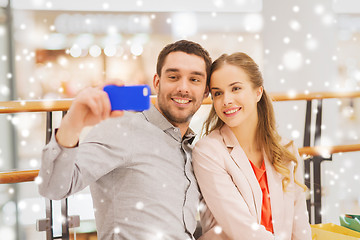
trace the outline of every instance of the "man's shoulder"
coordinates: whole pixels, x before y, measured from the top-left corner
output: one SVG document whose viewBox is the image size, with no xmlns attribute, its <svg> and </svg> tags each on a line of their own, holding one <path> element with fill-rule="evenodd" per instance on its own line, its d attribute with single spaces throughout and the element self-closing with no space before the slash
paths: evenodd
<svg viewBox="0 0 360 240">
<path fill-rule="evenodd" d="M 141 129 L 146 129 L 148 124 L 149 124 L 147 120 L 139 113 L 125 112 L 123 116 L 119 117 L 111 118 L 107 119 L 92 127 L 84 134 L 84 139 L 100 139 L 98 138 L 104 139 L 104 137 L 113 137 L 122 135 L 126 136 L 130 136 L 134 130 Z"/>
<path fill-rule="evenodd" d="M 98 127 L 103 128 L 107 128 L 117 126 L 119 127 L 120 125 L 124 127 L 139 124 L 145 124 L 149 121 L 146 121 L 145 117 L 141 113 L 129 112 L 124 112 L 124 115 L 120 117 L 110 118 L 102 122 L 98 125 Z"/>
</svg>

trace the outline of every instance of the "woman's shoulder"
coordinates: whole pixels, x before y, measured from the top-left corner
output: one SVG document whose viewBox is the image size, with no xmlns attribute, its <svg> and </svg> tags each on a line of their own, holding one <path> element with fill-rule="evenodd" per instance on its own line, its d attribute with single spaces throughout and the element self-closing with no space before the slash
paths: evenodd
<svg viewBox="0 0 360 240">
<path fill-rule="evenodd" d="M 219 130 L 213 130 L 212 132 L 205 136 L 199 139 L 196 143 L 194 149 L 197 148 L 201 148 L 206 147 L 210 145 L 217 145 L 221 143 L 222 141 L 222 137 Z"/>
<path fill-rule="evenodd" d="M 295 166 L 297 165 L 298 167 L 297 169 L 298 173 L 300 168 L 302 172 L 303 164 L 303 159 L 300 157 L 298 148 L 293 140 L 285 139 L 287 138 L 282 138 L 280 142 L 280 144 L 286 148 L 296 159 L 297 162 L 291 161 L 289 161 L 286 165 L 286 167 L 288 167 L 292 175 Z"/>
<path fill-rule="evenodd" d="M 298 151 L 298 149 L 295 144 L 294 141 L 289 139 L 285 138 L 282 137 L 280 141 L 280 144 L 283 146 L 289 151 L 294 154 Z"/>
<path fill-rule="evenodd" d="M 213 130 L 211 133 L 203 137 L 199 140 L 196 143 L 193 149 L 193 156 L 195 155 L 210 156 L 217 156 L 221 150 L 224 145 L 223 139 L 219 131 L 220 130 Z"/>
<path fill-rule="evenodd" d="M 214 130 L 209 134 L 197 141 L 193 149 L 192 154 L 192 159 L 193 163 L 197 166 L 201 165 L 202 166 L 215 166 L 223 168 L 224 157 L 226 156 L 226 147 L 223 141 L 223 139 L 219 131 L 220 130 Z"/>
</svg>

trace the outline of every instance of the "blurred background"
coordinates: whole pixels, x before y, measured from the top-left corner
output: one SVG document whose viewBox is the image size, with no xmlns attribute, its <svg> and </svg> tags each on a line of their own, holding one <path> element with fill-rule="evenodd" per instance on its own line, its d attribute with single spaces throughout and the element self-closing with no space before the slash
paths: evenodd
<svg viewBox="0 0 360 240">
<path fill-rule="evenodd" d="M 292 95 L 299 93 L 360 91 L 360 2 L 356 0 L 251 0 L 100 0 L 0 0 L 0 101 L 73 98 L 82 88 L 98 85 L 108 78 L 120 78 L 128 84 L 152 84 L 158 52 L 167 44 L 180 39 L 188 39 L 199 43 L 208 50 L 214 60 L 223 53 L 246 52 L 258 63 L 263 73 L 266 90 L 271 93 L 285 93 Z M 0 114 L 0 171 L 38 169 L 45 140 L 45 115 L 41 113 Z M 335 154 L 332 161 L 322 163 L 322 221 L 337 223 L 339 215 L 346 213 L 360 214 L 360 190 L 357 186 L 360 182 L 360 152 Z M 0 239 L 22 239 L 31 240 L 45 239 L 45 233 L 36 232 L 35 227 L 36 220 L 45 217 L 44 200 L 38 194 L 35 182 L 12 185 L 0 185 Z M 330 99 L 323 102 L 323 116 L 321 145 L 360 144 L 360 99 Z M 306 101 L 274 102 L 279 131 L 283 137 L 294 140 L 298 147 L 302 147 Z M 95 232 L 93 209 L 89 189 L 85 190 L 69 198 L 69 215 L 80 215 L 81 223 L 76 232 Z M 194 117 L 191 126 L 198 134 L 210 107 L 204 105 Z M 61 118 L 60 114 L 55 123 L 56 128 Z M 62 232 L 55 227 L 54 231 Z"/>
</svg>

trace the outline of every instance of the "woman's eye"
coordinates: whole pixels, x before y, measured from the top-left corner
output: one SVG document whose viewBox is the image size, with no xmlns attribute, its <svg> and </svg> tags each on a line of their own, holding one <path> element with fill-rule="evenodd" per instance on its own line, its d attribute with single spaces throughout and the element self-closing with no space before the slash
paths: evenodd
<svg viewBox="0 0 360 240">
<path fill-rule="evenodd" d="M 220 92 L 214 92 L 213 94 L 214 96 L 218 96 L 222 93 Z"/>
<path fill-rule="evenodd" d="M 239 87 L 233 87 L 233 91 L 237 91 L 242 89 Z"/>
</svg>

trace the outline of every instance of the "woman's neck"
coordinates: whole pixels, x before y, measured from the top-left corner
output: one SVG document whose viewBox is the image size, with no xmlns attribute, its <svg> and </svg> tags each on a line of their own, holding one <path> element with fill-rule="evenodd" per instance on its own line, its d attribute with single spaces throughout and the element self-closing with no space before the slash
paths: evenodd
<svg viewBox="0 0 360 240">
<path fill-rule="evenodd" d="M 256 144 L 255 140 L 256 136 L 255 137 L 256 131 L 256 125 L 254 124 L 243 124 L 243 125 L 232 128 L 231 129 L 235 135 L 241 147 L 244 149 L 252 151 L 256 149 Z"/>
<path fill-rule="evenodd" d="M 232 131 L 236 137 L 239 143 L 239 144 L 244 151 L 247 156 L 256 166 L 260 167 L 262 163 L 262 152 L 256 139 L 257 122 L 257 115 L 256 118 L 247 121 L 240 125 L 236 127 L 231 128 Z"/>
</svg>

